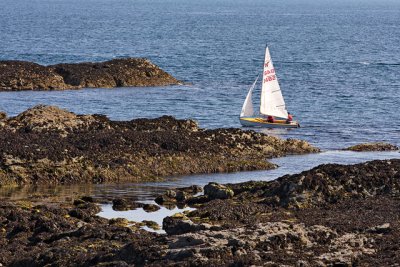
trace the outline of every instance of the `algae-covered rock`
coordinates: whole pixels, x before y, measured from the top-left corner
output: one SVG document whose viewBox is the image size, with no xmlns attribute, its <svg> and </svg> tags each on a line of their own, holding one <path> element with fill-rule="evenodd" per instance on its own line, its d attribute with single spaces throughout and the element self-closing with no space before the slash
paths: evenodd
<svg viewBox="0 0 400 267">
<path fill-rule="evenodd" d="M 0 122 L 4 124 L 0 129 L 0 145 L 1 149 L 0 160 L 0 185 L 13 184 L 62 184 L 85 183 L 156 181 L 168 176 L 198 173 L 228 172 L 277 168 L 277 166 L 267 161 L 268 158 L 301 153 L 312 153 L 319 150 L 305 142 L 296 140 L 285 140 L 252 131 L 244 131 L 240 129 L 222 129 L 206 130 L 199 128 L 194 120 L 178 120 L 168 115 L 154 119 L 138 119 L 130 121 L 112 121 L 101 115 L 78 115 L 56 107 L 40 105 Z M 201 190 L 198 186 L 179 189 L 174 189 L 168 194 L 159 198 L 156 203 L 186 202 Z"/>
<path fill-rule="evenodd" d="M 161 208 L 157 205 L 153 204 L 144 204 L 143 206 L 143 210 L 145 210 L 147 212 L 154 212 L 160 209 Z"/>
<path fill-rule="evenodd" d="M 145 224 L 144 225 L 154 230 L 160 230 L 161 228 L 156 222 L 147 220 L 145 220 L 141 221 Z"/>
<path fill-rule="evenodd" d="M 234 193 L 232 189 L 228 188 L 229 187 L 216 183 L 212 182 L 210 183 L 204 187 L 204 194 L 210 199 L 225 199 L 232 198 L 234 195 Z"/>
<path fill-rule="evenodd" d="M 117 198 L 112 200 L 113 205 L 112 208 L 117 211 L 124 211 L 136 209 L 144 206 L 144 204 L 136 202 L 136 201 L 129 199 L 119 198 Z"/>
<path fill-rule="evenodd" d="M 359 152 L 376 151 L 392 151 L 399 150 L 399 147 L 396 146 L 388 143 L 380 142 L 374 142 L 370 143 L 366 143 L 354 145 L 344 149 L 345 150 L 355 151 Z"/>
<path fill-rule="evenodd" d="M 72 64 L 74 63 L 51 65 L 53 66 L 43 66 L 35 63 L 22 61 L 0 61 L 0 91 L 29 90 L 57 90 L 100 87 L 146 86 L 150 86 L 173 85 L 182 83 L 146 59 L 140 58 L 126 58 L 124 59 L 116 59 L 104 62 L 96 63 L 87 62 Z"/>
<path fill-rule="evenodd" d="M 109 220 L 109 224 L 112 225 L 124 227 L 130 226 L 128 225 L 130 224 L 128 220 L 124 218 L 114 218 Z"/>
</svg>

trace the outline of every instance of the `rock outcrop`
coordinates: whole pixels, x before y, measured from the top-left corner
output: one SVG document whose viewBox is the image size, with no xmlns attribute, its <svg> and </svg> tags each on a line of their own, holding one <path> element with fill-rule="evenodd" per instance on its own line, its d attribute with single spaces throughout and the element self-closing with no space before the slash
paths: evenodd
<svg viewBox="0 0 400 267">
<path fill-rule="evenodd" d="M 268 162 L 267 158 L 293 154 L 318 152 L 319 150 L 304 141 L 296 140 L 284 140 L 259 133 L 237 129 L 225 129 L 205 130 L 199 128 L 194 120 L 178 120 L 167 115 L 157 119 L 140 119 L 129 121 L 111 121 L 103 115 L 77 115 L 71 112 L 50 106 L 36 106 L 15 117 L 4 119 L 0 125 L 0 185 L 9 184 L 38 184 L 42 183 L 59 184 L 155 180 L 172 175 L 199 173 L 224 172 L 275 168 L 276 166 Z"/>
<path fill-rule="evenodd" d="M 374 142 L 370 143 L 367 143 L 355 145 L 344 149 L 345 150 L 355 151 L 359 152 L 376 151 L 394 151 L 399 150 L 399 147 L 396 146 L 388 143 L 380 142 Z"/>
<path fill-rule="evenodd" d="M 16 61 L 0 61 L 0 91 L 40 90 L 57 90 L 87 88 L 135 86 L 158 86 L 180 84 L 179 81 L 146 59 L 136 58 L 128 58 L 124 59 L 116 59 L 104 62 L 94 63 L 87 62 L 81 63 L 67 63 L 47 66 L 43 66 L 32 62 Z"/>
<path fill-rule="evenodd" d="M 238 184 L 218 185 L 214 183 L 213 187 L 229 188 L 235 193 L 230 199 L 217 199 L 193 197 L 185 203 L 196 203 L 196 210 L 181 215 L 177 214 L 164 219 L 163 227 L 169 235 L 168 255 L 180 262 L 204 265 L 226 265 L 309 266 L 365 266 L 380 265 L 391 266 L 400 259 L 398 255 L 391 252 L 399 247 L 400 226 L 399 221 L 400 215 L 397 211 L 400 203 L 400 159 L 374 161 L 353 165 L 326 164 L 295 175 L 285 176 L 270 182 L 249 182 Z"/>
<path fill-rule="evenodd" d="M 167 233 L 163 235 L 144 231 L 140 227 L 144 224 L 158 230 L 156 223 L 151 221 L 136 223 L 121 218 L 109 220 L 94 215 L 100 210 L 89 196 L 78 198 L 73 203 L 52 203 L 47 205 L 24 201 L 11 203 L 3 201 L 0 206 L 0 263 L 4 266 L 44 266 L 48 265 L 67 266 L 273 266 L 396 266 L 400 260 L 400 215 L 399 211 L 400 201 L 399 185 L 400 159 L 393 159 L 346 166 L 334 164 L 322 165 L 308 171 L 269 182 L 251 182 L 223 185 L 211 184 L 215 187 L 233 190 L 234 195 L 227 199 L 209 199 L 197 206 L 197 210 L 176 214 L 164 219 L 163 226 Z M 197 198 L 198 187 L 171 190 L 170 195 L 179 192 L 186 192 L 190 198 Z M 287 205 L 287 201 L 278 200 L 297 197 L 306 200 L 307 205 Z M 333 201 L 331 194 L 340 196 Z M 126 199 L 126 203 L 136 204 Z"/>
</svg>

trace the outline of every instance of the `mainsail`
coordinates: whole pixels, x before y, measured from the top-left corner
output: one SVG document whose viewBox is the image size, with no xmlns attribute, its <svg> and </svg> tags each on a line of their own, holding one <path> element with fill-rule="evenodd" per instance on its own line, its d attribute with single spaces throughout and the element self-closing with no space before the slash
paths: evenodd
<svg viewBox="0 0 400 267">
<path fill-rule="evenodd" d="M 285 104 L 278 81 L 275 72 L 269 51 L 268 47 L 266 47 L 263 75 L 261 98 L 260 113 L 264 115 L 270 115 L 281 118 L 288 118 L 288 113 L 286 109 Z"/>
<path fill-rule="evenodd" d="M 250 88 L 243 105 L 241 112 L 240 117 L 250 117 L 254 115 L 254 111 L 252 99 L 252 92 L 255 87 L 256 84 L 259 77 L 258 75 L 255 81 Z"/>
</svg>

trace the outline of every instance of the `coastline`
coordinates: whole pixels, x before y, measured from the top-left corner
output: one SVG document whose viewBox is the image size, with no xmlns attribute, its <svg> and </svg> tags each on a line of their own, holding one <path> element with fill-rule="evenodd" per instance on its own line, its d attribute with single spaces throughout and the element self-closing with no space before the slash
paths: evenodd
<svg viewBox="0 0 400 267">
<path fill-rule="evenodd" d="M 157 119 L 138 119 L 130 121 L 112 121 L 102 115 L 78 115 L 55 107 L 42 105 L 31 108 L 15 117 L 2 116 L 0 123 L 2 153 L 0 179 L 1 185 L 44 184 L 57 184 L 156 181 L 166 176 L 188 174 L 226 172 L 277 168 L 267 158 L 278 157 L 294 154 L 315 153 L 320 151 L 305 141 L 293 139 L 285 140 L 260 133 L 232 128 L 207 130 L 199 128 L 194 120 L 178 120 L 169 116 L 164 116 Z"/>
<path fill-rule="evenodd" d="M 399 216 L 397 212 L 399 197 L 399 169 L 400 160 L 379 160 L 352 165 L 327 164 L 293 175 L 287 175 L 270 182 L 250 182 L 222 185 L 211 183 L 204 188 L 204 195 L 196 195 L 197 187 L 175 189 L 175 200 L 183 205 L 188 204 L 197 209 L 165 218 L 163 224 L 167 234 L 162 235 L 142 230 L 143 224 L 122 219 L 106 219 L 96 216 L 99 211 L 98 201 L 87 195 L 71 202 L 38 204 L 27 201 L 3 202 L 0 208 L 0 217 L 3 222 L 0 238 L 1 245 L 0 262 L 6 266 L 37 265 L 55 263 L 65 266 L 82 265 L 127 266 L 131 264 L 149 266 L 172 266 L 193 264 L 197 266 L 265 265 L 272 266 L 283 264 L 290 266 L 325 266 L 335 265 L 346 266 L 391 265 L 399 260 L 396 251 L 399 244 Z M 131 209 L 144 206 L 129 199 L 121 199 L 113 203 L 129 203 Z M 173 196 L 172 190 L 168 195 Z"/>
</svg>

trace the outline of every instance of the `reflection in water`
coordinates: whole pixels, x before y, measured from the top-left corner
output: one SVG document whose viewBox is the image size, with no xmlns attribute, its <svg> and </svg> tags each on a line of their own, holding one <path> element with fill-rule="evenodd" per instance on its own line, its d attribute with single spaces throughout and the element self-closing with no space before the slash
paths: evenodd
<svg viewBox="0 0 400 267">
<path fill-rule="evenodd" d="M 180 208 L 176 207 L 169 209 L 165 207 L 160 207 L 159 211 L 151 212 L 147 212 L 140 208 L 134 210 L 124 211 L 117 211 L 113 210 L 111 204 L 102 204 L 102 211 L 98 215 L 105 218 L 109 219 L 116 218 L 124 218 L 130 221 L 141 222 L 145 220 L 152 221 L 156 222 L 158 225 L 162 226 L 162 222 L 165 217 L 174 215 L 176 213 L 193 210 L 195 209 L 188 207 Z M 153 231 L 159 233 L 166 233 L 162 230 L 154 230 L 145 226 L 142 228 L 149 231 Z"/>
<path fill-rule="evenodd" d="M 400 154 L 398 151 L 390 152 L 366 152 L 336 151 L 327 151 L 322 153 L 305 155 L 284 157 L 270 160 L 281 167 L 273 170 L 214 174 L 207 174 L 173 177 L 171 177 L 162 182 L 134 183 L 112 184 L 103 184 L 95 185 L 89 184 L 54 186 L 33 186 L 0 188 L 0 198 L 15 200 L 28 198 L 31 199 L 37 199 L 43 202 L 48 201 L 70 201 L 78 196 L 87 195 L 102 199 L 112 199 L 118 197 L 130 198 L 138 202 L 147 203 L 153 203 L 156 196 L 165 192 L 168 188 L 179 187 L 184 187 L 192 185 L 198 185 L 203 186 L 212 181 L 220 183 L 238 183 L 253 180 L 260 180 L 267 181 L 275 179 L 286 174 L 292 174 L 307 170 L 321 164 L 331 163 L 348 164 L 353 164 L 376 159 L 385 159 L 400 158 Z M 192 209 L 187 207 L 161 207 L 159 211 L 149 213 L 140 208 L 135 210 L 125 211 L 114 211 L 111 204 L 102 204 L 102 211 L 97 215 L 107 218 L 125 218 L 131 221 L 135 221 L 140 222 L 144 220 L 154 221 L 161 226 L 163 218 L 170 216 L 176 213 Z M 147 227 L 143 227 L 143 229 L 155 231 Z M 158 233 L 164 233 L 164 230 L 157 230 Z"/>
</svg>

